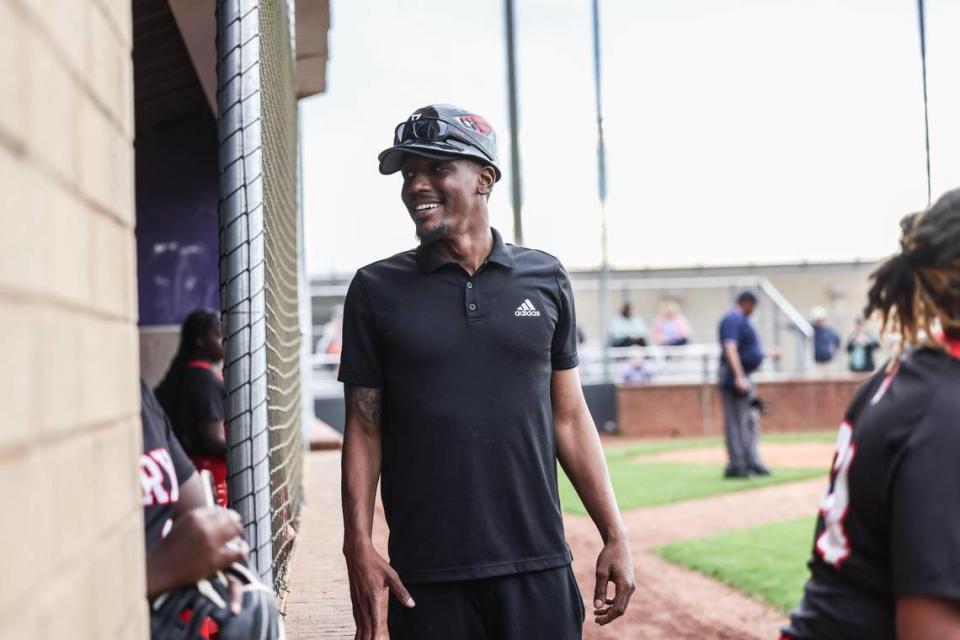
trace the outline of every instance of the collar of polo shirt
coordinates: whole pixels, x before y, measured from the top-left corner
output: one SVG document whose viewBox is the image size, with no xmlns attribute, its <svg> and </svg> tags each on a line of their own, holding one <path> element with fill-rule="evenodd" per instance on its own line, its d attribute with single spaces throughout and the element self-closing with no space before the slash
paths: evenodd
<svg viewBox="0 0 960 640">
<path fill-rule="evenodd" d="M 456 262 L 439 254 L 432 245 L 420 245 L 416 252 L 418 266 L 425 273 L 431 273 L 444 266 Z M 493 248 L 486 261 L 497 263 L 511 269 L 514 265 L 514 258 L 510 249 L 504 242 L 501 235 L 496 229 L 491 227 L 493 239 Z"/>
</svg>

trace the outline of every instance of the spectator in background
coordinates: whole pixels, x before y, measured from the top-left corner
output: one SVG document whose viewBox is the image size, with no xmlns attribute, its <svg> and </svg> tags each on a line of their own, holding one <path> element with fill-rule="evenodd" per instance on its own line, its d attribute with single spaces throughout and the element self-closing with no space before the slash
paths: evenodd
<svg viewBox="0 0 960 640">
<path fill-rule="evenodd" d="M 661 304 L 660 310 L 654 322 L 653 337 L 655 344 L 662 346 L 676 346 L 688 344 L 691 332 L 689 324 L 675 300 L 664 300 Z"/>
<path fill-rule="evenodd" d="M 577 343 L 579 345 L 583 345 L 586 340 L 586 336 L 585 332 L 582 327 L 578 325 L 576 329 Z"/>
<path fill-rule="evenodd" d="M 826 365 L 832 362 L 840 346 L 840 338 L 836 331 L 827 324 L 827 310 L 821 306 L 816 306 L 811 313 L 811 319 L 814 333 L 813 337 L 814 359 L 818 365 Z"/>
<path fill-rule="evenodd" d="M 875 368 L 873 352 L 881 346 L 878 338 L 869 329 L 864 318 L 858 317 L 855 322 L 855 328 L 848 340 L 846 348 L 849 356 L 849 369 L 853 372 L 872 372 Z"/>
<path fill-rule="evenodd" d="M 719 325 L 719 335 L 722 351 L 719 373 L 719 384 L 724 415 L 724 427 L 728 461 L 724 476 L 728 478 L 746 478 L 752 475 L 770 475 L 770 470 L 761 460 L 757 447 L 760 429 L 760 403 L 750 374 L 758 369 L 765 357 L 765 353 L 755 328 L 749 318 L 756 308 L 758 301 L 756 295 L 749 291 L 743 291 L 738 295 L 735 306 L 724 315 Z"/>
<path fill-rule="evenodd" d="M 328 356 L 336 356 L 338 361 L 332 362 L 326 362 L 323 366 L 324 369 L 331 370 L 335 373 L 339 370 L 339 358 L 342 348 L 343 305 L 336 305 L 333 310 L 333 314 L 330 320 L 324 325 L 323 332 L 317 343 L 316 353 Z"/>
<path fill-rule="evenodd" d="M 647 346 L 647 326 L 641 317 L 633 315 L 631 302 L 625 302 L 622 307 L 620 313 L 611 320 L 610 333 L 610 343 L 612 347 L 635 346 Z"/>
<path fill-rule="evenodd" d="M 642 351 L 638 349 L 633 351 L 629 360 L 625 363 L 621 373 L 621 378 L 623 383 L 633 385 L 644 385 L 652 383 L 653 373 L 653 369 L 647 361 Z"/>
<path fill-rule="evenodd" d="M 213 367 L 223 361 L 222 337 L 219 314 L 211 309 L 200 309 L 189 314 L 183 323 L 178 351 L 165 376 L 156 390 L 157 399 L 170 419 L 174 433 L 197 468 L 210 470 L 216 486 L 218 503 L 225 506 L 227 502 L 226 486 L 224 385 L 221 376 Z"/>
</svg>

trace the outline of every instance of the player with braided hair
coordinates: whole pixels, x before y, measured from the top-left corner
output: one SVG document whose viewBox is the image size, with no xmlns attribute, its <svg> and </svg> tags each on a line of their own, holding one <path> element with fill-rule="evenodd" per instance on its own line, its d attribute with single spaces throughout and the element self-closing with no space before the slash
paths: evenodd
<svg viewBox="0 0 960 640">
<path fill-rule="evenodd" d="M 960 220 L 960 189 L 946 194 L 929 212 L 910 215 L 902 220 L 901 252 L 881 265 L 874 275 L 874 282 L 868 294 L 868 312 L 878 311 L 886 328 L 899 333 L 907 343 L 920 343 L 936 337 L 942 332 L 960 337 Z M 940 329 L 934 326 L 937 321 L 941 325 Z"/>
<path fill-rule="evenodd" d="M 156 396 L 171 422 L 174 433 L 197 468 L 210 471 L 216 486 L 218 503 L 223 506 L 227 505 L 225 412 L 224 403 L 224 388 L 222 378 L 213 367 L 224 359 L 219 313 L 210 309 L 199 309 L 190 313 L 182 324 L 180 345 L 168 371 L 156 390 Z"/>
<path fill-rule="evenodd" d="M 928 210 L 905 217 L 901 223 L 901 250 L 874 271 L 865 314 L 876 314 L 883 322 L 885 330 L 900 337 L 896 355 L 883 370 L 868 379 L 853 398 L 841 425 L 827 493 L 821 504 L 805 595 L 782 634 L 786 640 L 941 640 L 960 639 L 960 426 L 960 267 L 960 189 L 946 194 Z"/>
</svg>

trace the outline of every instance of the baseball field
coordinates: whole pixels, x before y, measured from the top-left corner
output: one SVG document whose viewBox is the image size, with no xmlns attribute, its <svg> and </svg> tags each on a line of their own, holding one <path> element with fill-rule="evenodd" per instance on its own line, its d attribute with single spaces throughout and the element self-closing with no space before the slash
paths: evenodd
<svg viewBox="0 0 960 640">
<path fill-rule="evenodd" d="M 623 443 L 612 437 L 603 442 L 614 485 L 630 534 L 637 571 L 637 589 L 625 618 L 606 628 L 585 624 L 585 639 L 635 638 L 672 640 L 708 638 L 746 640 L 776 638 L 788 612 L 798 602 L 806 576 L 805 564 L 811 549 L 814 519 L 833 454 L 833 433 L 768 436 L 761 443 L 761 454 L 774 471 L 773 476 L 743 480 L 723 480 L 720 473 L 727 458 L 719 439 L 703 439 Z M 567 535 L 574 555 L 574 566 L 582 591 L 589 596 L 593 587 L 594 560 L 601 547 L 599 536 L 568 483 L 561 473 L 561 498 Z"/>
<path fill-rule="evenodd" d="M 584 627 L 585 639 L 702 640 L 775 640 L 790 608 L 798 602 L 806 575 L 805 564 L 811 549 L 814 520 L 833 455 L 833 432 L 796 435 L 772 435 L 762 438 L 761 454 L 774 471 L 773 476 L 739 481 L 720 478 L 726 455 L 719 438 L 632 441 L 604 436 L 604 448 L 616 492 L 630 534 L 638 585 L 626 616 L 607 627 L 598 627 L 589 617 Z M 342 540 L 339 509 L 339 451 L 316 452 L 307 456 L 305 484 L 308 503 L 292 572 L 288 608 L 288 637 L 304 639 L 353 637 L 346 573 L 339 547 Z M 593 591 L 594 563 L 602 545 L 596 530 L 562 472 L 558 471 L 566 534 L 574 556 L 574 568 L 582 591 L 588 599 Z M 387 530 L 379 501 L 373 530 L 375 545 L 386 555 Z"/>
</svg>

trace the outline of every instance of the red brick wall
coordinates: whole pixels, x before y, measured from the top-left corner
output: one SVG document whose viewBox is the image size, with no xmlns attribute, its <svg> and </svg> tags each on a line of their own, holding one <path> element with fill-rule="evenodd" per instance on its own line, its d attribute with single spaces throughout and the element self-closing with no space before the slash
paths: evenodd
<svg viewBox="0 0 960 640">
<path fill-rule="evenodd" d="M 675 385 L 623 386 L 618 388 L 618 425 L 621 433 L 632 436 L 663 437 L 712 435 L 722 434 L 722 408 L 717 387 L 713 384 L 679 384 Z M 799 379 L 760 383 L 758 389 L 760 397 L 772 406 L 772 411 L 762 417 L 762 429 L 768 432 L 786 432 L 832 430 L 840 423 L 847 405 L 863 377 L 840 377 L 820 380 Z"/>
</svg>

